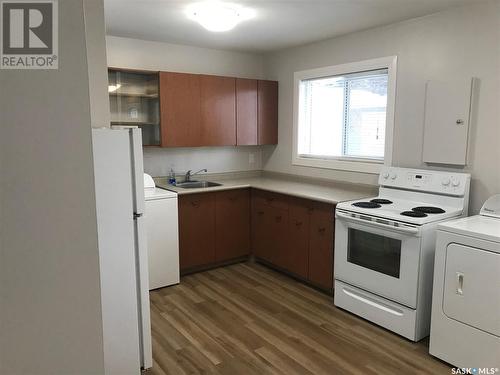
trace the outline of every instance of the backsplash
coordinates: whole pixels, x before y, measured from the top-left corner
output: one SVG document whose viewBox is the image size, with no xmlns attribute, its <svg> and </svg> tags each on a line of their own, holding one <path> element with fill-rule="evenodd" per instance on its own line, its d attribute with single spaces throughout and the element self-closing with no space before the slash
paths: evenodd
<svg viewBox="0 0 500 375">
<path fill-rule="evenodd" d="M 197 170 L 206 168 L 209 173 L 219 173 L 241 171 L 262 170 L 262 146 L 242 146 L 238 147 L 194 148 L 144 148 L 144 172 L 154 176 L 166 176 L 172 167 L 177 174 L 184 174 L 188 169 Z"/>
</svg>

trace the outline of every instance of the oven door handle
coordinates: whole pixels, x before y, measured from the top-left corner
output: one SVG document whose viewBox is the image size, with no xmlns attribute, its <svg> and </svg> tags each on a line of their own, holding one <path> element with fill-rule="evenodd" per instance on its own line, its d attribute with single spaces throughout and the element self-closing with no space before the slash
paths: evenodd
<svg viewBox="0 0 500 375">
<path fill-rule="evenodd" d="M 355 299 L 363 303 L 367 304 L 376 308 L 392 314 L 398 316 L 403 316 L 403 312 L 397 309 L 395 309 L 384 304 L 358 294 L 356 292 L 345 289 L 347 288 L 342 288 L 343 292 L 350 297 Z"/>
<path fill-rule="evenodd" d="M 402 233 L 406 233 L 414 235 L 418 234 L 419 230 L 418 228 L 408 227 L 396 227 L 391 225 L 385 224 L 375 221 L 362 219 L 358 218 L 336 211 L 336 218 L 342 219 L 358 223 L 365 224 L 375 227 L 398 232 Z"/>
</svg>

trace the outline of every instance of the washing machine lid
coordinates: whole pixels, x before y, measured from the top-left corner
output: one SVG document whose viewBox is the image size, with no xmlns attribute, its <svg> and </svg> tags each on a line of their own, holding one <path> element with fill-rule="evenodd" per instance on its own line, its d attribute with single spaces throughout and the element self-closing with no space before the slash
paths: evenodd
<svg viewBox="0 0 500 375">
<path fill-rule="evenodd" d="M 156 186 L 154 181 L 151 175 L 144 173 L 144 186 L 145 190 L 146 188 L 150 189 L 151 188 L 155 188 Z"/>
<path fill-rule="evenodd" d="M 175 198 L 177 197 L 177 193 L 163 189 L 159 188 L 145 188 L 144 190 L 145 196 L 145 201 L 161 199 Z"/>
<path fill-rule="evenodd" d="M 490 241 L 500 243 L 500 218 L 496 218 L 482 215 L 477 215 L 443 223 L 438 226 L 438 229 L 448 232 L 459 234 Z M 499 247 L 496 252 L 500 252 Z"/>
<path fill-rule="evenodd" d="M 489 198 L 484 204 L 481 209 L 480 214 L 480 215 L 487 216 L 499 219 L 500 221 L 500 193 Z"/>
</svg>

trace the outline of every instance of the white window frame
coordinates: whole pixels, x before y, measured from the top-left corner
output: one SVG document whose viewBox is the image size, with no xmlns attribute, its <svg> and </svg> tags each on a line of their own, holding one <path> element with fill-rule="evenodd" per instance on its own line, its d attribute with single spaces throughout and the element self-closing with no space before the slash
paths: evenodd
<svg viewBox="0 0 500 375">
<path fill-rule="evenodd" d="M 329 169 L 353 171 L 367 173 L 378 174 L 383 165 L 392 165 L 394 122 L 396 91 L 397 61 L 397 55 L 344 64 L 308 70 L 294 72 L 293 136 L 292 155 L 292 164 L 295 165 Z M 319 78 L 373 70 L 379 69 L 388 69 L 387 107 L 386 113 L 385 147 L 383 160 L 340 157 L 323 158 L 319 157 L 306 157 L 298 155 L 298 130 L 299 108 L 299 98 L 300 82 L 304 80 Z"/>
</svg>

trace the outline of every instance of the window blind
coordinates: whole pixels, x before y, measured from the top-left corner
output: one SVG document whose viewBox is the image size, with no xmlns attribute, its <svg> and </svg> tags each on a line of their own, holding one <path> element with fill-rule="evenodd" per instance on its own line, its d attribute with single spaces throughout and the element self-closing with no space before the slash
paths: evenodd
<svg viewBox="0 0 500 375">
<path fill-rule="evenodd" d="M 376 70 L 352 73 L 343 75 L 301 80 L 299 88 L 299 109 L 298 154 L 304 157 L 339 158 L 356 158 L 380 160 L 384 158 L 386 114 L 387 104 L 388 69 Z"/>
</svg>

